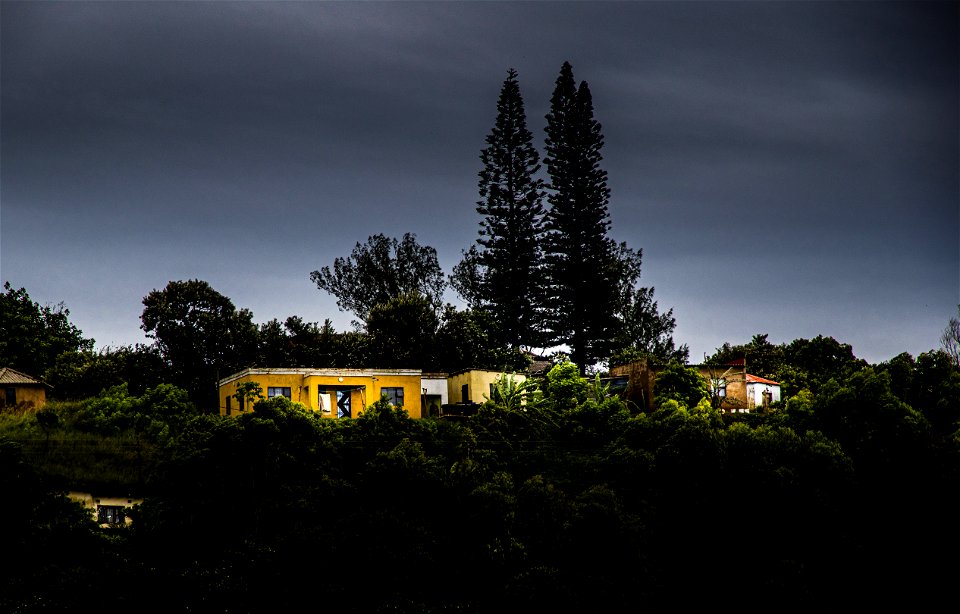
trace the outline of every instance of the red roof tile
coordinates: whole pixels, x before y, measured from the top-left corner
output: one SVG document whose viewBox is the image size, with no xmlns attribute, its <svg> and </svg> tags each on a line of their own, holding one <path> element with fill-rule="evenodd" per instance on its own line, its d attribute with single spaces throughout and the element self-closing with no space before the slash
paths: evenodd
<svg viewBox="0 0 960 614">
<path fill-rule="evenodd" d="M 749 383 L 758 383 L 770 385 L 774 385 L 778 386 L 781 385 L 777 382 L 757 376 L 750 374 L 746 374 L 746 381 Z"/>
</svg>

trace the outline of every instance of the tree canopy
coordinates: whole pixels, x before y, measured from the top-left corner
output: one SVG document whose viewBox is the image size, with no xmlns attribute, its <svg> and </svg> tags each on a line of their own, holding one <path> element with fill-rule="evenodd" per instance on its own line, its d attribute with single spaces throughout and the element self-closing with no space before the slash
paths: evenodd
<svg viewBox="0 0 960 614">
<path fill-rule="evenodd" d="M 955 365 L 960 366 L 960 304 L 957 307 L 957 317 L 951 317 L 941 335 L 940 341 L 941 347 L 952 359 Z"/>
<path fill-rule="evenodd" d="M 548 296 L 546 318 L 547 329 L 554 344 L 565 343 L 569 345 L 573 361 L 583 367 L 603 357 L 617 330 L 615 312 L 617 307 L 620 269 L 615 257 L 616 244 L 606 235 L 610 225 L 608 206 L 610 191 L 606 184 L 607 174 L 600 166 L 603 141 L 600 124 L 594 119 L 592 97 L 586 81 L 576 87 L 571 65 L 565 62 L 557 79 L 547 120 L 544 161 L 549 175 L 548 192 L 549 208 L 545 217 L 546 238 L 544 246 Z"/>
<path fill-rule="evenodd" d="M 480 155 L 483 167 L 479 173 L 477 211 L 482 217 L 477 245 L 464 253 L 463 261 L 455 268 L 451 283 L 472 308 L 488 310 L 501 325 L 499 333 L 507 344 L 514 347 L 539 344 L 543 301 L 541 264 L 543 180 L 537 177 L 540 156 L 533 145 L 532 135 L 526 126 L 526 118 L 516 70 L 510 69 L 502 87 L 497 105 L 497 117 Z"/>
<path fill-rule="evenodd" d="M 35 416 L 0 415 L 0 484 L 10 495 L 0 514 L 10 532 L 9 556 L 0 561 L 0 610 L 65 609 L 94 600 L 108 609 L 135 602 L 148 589 L 154 596 L 151 608 L 173 611 L 256 611 L 294 608 L 318 594 L 353 611 L 496 612 L 525 607 L 563 611 L 624 611 L 719 607 L 760 611 L 789 593 L 796 608 L 813 609 L 825 603 L 886 604 L 893 598 L 927 610 L 950 599 L 952 569 L 930 554 L 930 543 L 949 553 L 960 547 L 955 525 L 960 477 L 960 373 L 944 351 L 930 351 L 915 358 L 905 353 L 872 368 L 841 360 L 843 377 L 829 377 L 816 393 L 804 389 L 771 413 L 721 414 L 705 399 L 705 382 L 696 370 L 673 362 L 656 379 L 659 407 L 651 413 L 634 412 L 599 379 L 586 380 L 576 365 L 561 359 L 542 380 L 501 377 L 474 417 L 417 420 L 379 400 L 354 419 L 326 419 L 280 396 L 265 400 L 254 382 L 236 390 L 255 410 L 231 417 L 197 414 L 183 391 L 165 384 L 135 396 L 122 384 L 83 401 L 54 402 Z M 134 527 L 99 528 L 54 488 L 81 467 L 89 484 L 115 484 L 145 501 L 133 511 Z M 770 569 L 751 578 L 749 591 L 730 591 L 729 573 L 690 574 L 692 569 Z M 802 357 L 844 355 L 845 344 L 824 338 L 795 343 Z M 718 516 L 751 529 L 731 533 L 725 548 L 709 537 Z M 318 574 L 317 568 L 372 569 L 386 561 L 396 561 L 392 574 Z M 422 583 L 423 569 L 431 569 L 432 582 Z"/>
<path fill-rule="evenodd" d="M 435 344 L 437 330 L 439 326 L 439 318 L 430 300 L 423 296 L 414 292 L 408 292 L 394 297 L 383 303 L 377 304 L 371 309 L 367 319 L 367 331 L 370 343 L 370 366 L 381 368 L 414 368 L 430 371 L 438 369 Z"/>
<path fill-rule="evenodd" d="M 63 303 L 53 306 L 43 306 L 32 300 L 24 288 L 14 289 L 9 282 L 4 282 L 4 291 L 0 296 L 0 366 L 10 367 L 37 378 L 43 378 L 48 370 L 53 367 L 63 353 L 93 350 L 94 339 L 83 338 L 82 331 L 69 321 L 70 312 Z"/>
<path fill-rule="evenodd" d="M 545 295 L 544 314 L 546 337 L 551 343 L 569 345 L 573 362 L 585 367 L 612 354 L 651 355 L 662 360 L 686 359 L 686 347 L 676 348 L 671 338 L 675 322 L 671 311 L 662 315 L 657 312 L 652 289 L 638 288 L 642 253 L 608 237 L 611 224 L 608 208 L 610 190 L 607 185 L 607 173 L 601 168 L 603 139 L 600 123 L 595 119 L 592 96 L 587 82 L 575 83 L 571 65 L 565 61 L 557 79 L 547 119 L 544 162 L 549 176 L 547 197 L 549 205 L 544 218 L 545 235 L 544 248 Z"/>
<path fill-rule="evenodd" d="M 438 309 L 445 285 L 444 275 L 438 263 L 436 249 L 418 244 L 414 234 L 405 233 L 401 241 L 381 234 L 369 236 L 365 245 L 357 242 L 350 256 L 335 258 L 332 268 L 325 266 L 310 273 L 310 278 L 320 289 L 335 296 L 339 309 L 351 312 L 365 323 L 373 307 L 405 293 L 414 292 L 428 298 Z"/>
<path fill-rule="evenodd" d="M 213 289 L 207 282 L 199 280 L 170 281 L 163 290 L 152 290 L 143 300 L 144 309 L 141 316 L 142 328 L 171 366 L 174 382 L 188 390 L 193 400 L 204 409 L 215 409 L 218 378 L 250 365 L 255 358 L 257 346 L 257 329 L 252 320 L 252 313 L 246 309 L 237 309 L 230 299 Z"/>
</svg>

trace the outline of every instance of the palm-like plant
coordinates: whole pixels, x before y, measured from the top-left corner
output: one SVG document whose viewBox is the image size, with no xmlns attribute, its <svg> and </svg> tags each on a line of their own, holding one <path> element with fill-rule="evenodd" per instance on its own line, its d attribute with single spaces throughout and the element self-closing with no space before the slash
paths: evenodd
<svg viewBox="0 0 960 614">
<path fill-rule="evenodd" d="M 493 387 L 493 399 L 485 398 L 496 402 L 506 409 L 516 411 L 521 409 L 523 405 L 534 400 L 534 396 L 538 389 L 536 383 L 529 379 L 518 381 L 514 374 L 501 374 L 495 381 Z"/>
<path fill-rule="evenodd" d="M 599 373 L 596 373 L 594 381 L 590 387 L 588 394 L 594 398 L 599 404 L 610 395 L 611 383 L 603 384 L 601 381 Z"/>
</svg>

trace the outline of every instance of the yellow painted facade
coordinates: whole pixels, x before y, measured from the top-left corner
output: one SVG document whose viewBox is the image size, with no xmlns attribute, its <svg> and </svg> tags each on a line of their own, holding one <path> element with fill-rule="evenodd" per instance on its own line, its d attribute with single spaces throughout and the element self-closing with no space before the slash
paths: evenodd
<svg viewBox="0 0 960 614">
<path fill-rule="evenodd" d="M 256 382 L 262 387 L 264 396 L 282 395 L 325 417 L 355 417 L 385 394 L 395 404 L 403 407 L 412 418 L 421 418 L 421 371 L 401 369 L 266 369 L 250 368 L 221 380 L 219 385 L 220 415 L 236 415 L 253 409 L 249 406 L 242 408 L 234 396 L 238 385 L 247 382 Z"/>
<path fill-rule="evenodd" d="M 46 388 L 41 385 L 19 384 L 5 385 L 4 395 L 4 399 L 13 397 L 15 406 L 24 409 L 40 409 L 46 402 Z M 13 390 L 12 394 L 9 389 Z"/>
<path fill-rule="evenodd" d="M 124 497 L 106 497 L 85 492 L 71 491 L 67 494 L 69 498 L 84 505 L 91 514 L 93 519 L 102 527 L 120 524 L 131 525 L 133 520 L 127 515 L 134 506 L 143 504 L 143 499 Z"/>
<path fill-rule="evenodd" d="M 38 379 L 8 367 L 0 367 L 0 407 L 12 410 L 25 411 L 36 410 L 45 405 L 47 393 L 49 386 L 42 381 Z"/>
<path fill-rule="evenodd" d="M 491 386 L 503 373 L 498 371 L 480 370 L 473 369 L 451 374 L 447 380 L 449 403 L 463 403 L 467 402 L 482 403 L 489 399 L 491 395 Z M 526 375 L 513 373 L 516 384 L 526 380 Z"/>
</svg>

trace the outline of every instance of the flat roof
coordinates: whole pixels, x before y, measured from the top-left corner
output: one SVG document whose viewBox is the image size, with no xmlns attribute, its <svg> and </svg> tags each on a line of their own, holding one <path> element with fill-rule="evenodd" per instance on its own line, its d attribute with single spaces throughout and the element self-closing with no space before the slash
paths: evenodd
<svg viewBox="0 0 960 614">
<path fill-rule="evenodd" d="M 218 387 L 244 377 L 254 375 L 299 375 L 303 377 L 323 376 L 334 377 L 369 377 L 397 375 L 402 376 L 422 376 L 422 371 L 418 369 L 349 369 L 323 368 L 319 369 L 309 368 L 249 368 L 219 380 Z"/>
</svg>

